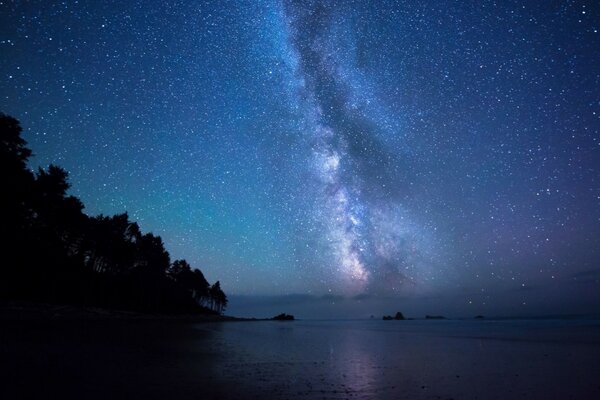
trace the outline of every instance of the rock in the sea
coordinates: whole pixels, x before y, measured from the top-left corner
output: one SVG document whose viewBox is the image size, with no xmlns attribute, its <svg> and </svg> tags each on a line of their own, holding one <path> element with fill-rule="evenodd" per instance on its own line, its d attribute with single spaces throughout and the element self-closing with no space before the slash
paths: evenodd
<svg viewBox="0 0 600 400">
<path fill-rule="evenodd" d="M 482 315 L 478 315 L 473 318 L 475 319 L 482 319 L 486 318 Z"/>
<path fill-rule="evenodd" d="M 294 316 L 293 315 L 289 315 L 285 313 L 282 313 L 272 318 L 272 320 L 283 321 L 291 321 L 295 320 Z"/>
<path fill-rule="evenodd" d="M 387 315 L 388 316 L 383 316 L 383 320 L 404 320 L 406 319 L 401 312 L 397 312 L 395 316 L 394 317 Z"/>
<path fill-rule="evenodd" d="M 427 315 L 426 314 L 425 319 L 447 319 L 443 316 L 437 315 L 438 316 Z"/>
</svg>

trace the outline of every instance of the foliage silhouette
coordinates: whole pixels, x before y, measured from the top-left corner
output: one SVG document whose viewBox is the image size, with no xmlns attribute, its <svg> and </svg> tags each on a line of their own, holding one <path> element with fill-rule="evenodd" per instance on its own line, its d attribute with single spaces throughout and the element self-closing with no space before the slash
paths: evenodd
<svg viewBox="0 0 600 400">
<path fill-rule="evenodd" d="M 0 197 L 0 258 L 0 298 L 55 302 L 100 306 L 149 312 L 174 313 L 223 313 L 228 301 L 218 281 L 211 287 L 200 270 L 194 269 L 184 260 L 171 261 L 161 237 L 148 233 L 142 233 L 137 223 L 130 221 L 127 213 L 110 216 L 88 216 L 83 212 L 84 206 L 79 199 L 69 194 L 68 172 L 52 164 L 45 170 L 41 168 L 35 174 L 26 167 L 32 153 L 21 136 L 22 128 L 15 118 L 0 113 L 0 183 L 3 193 Z"/>
<path fill-rule="evenodd" d="M 210 287 L 209 292 L 209 296 L 210 308 L 217 311 L 218 313 L 222 313 L 227 306 L 228 300 L 225 294 L 222 290 L 220 286 L 220 282 L 218 281 Z"/>
</svg>

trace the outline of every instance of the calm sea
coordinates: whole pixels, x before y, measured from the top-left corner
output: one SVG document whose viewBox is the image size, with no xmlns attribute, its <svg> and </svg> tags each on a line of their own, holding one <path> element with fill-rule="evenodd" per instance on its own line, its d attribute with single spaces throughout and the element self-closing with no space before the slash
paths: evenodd
<svg viewBox="0 0 600 400">
<path fill-rule="evenodd" d="M 225 388 L 232 388 L 231 396 L 242 393 L 247 397 L 304 398 L 415 399 L 507 399 L 512 398 L 575 399 L 600 398 L 600 322 L 593 320 L 429 320 L 395 321 L 364 320 L 350 321 L 243 322 L 195 326 L 216 351 L 211 378 Z"/>
<path fill-rule="evenodd" d="M 162 399 L 493 399 L 600 399 L 600 322 L 596 320 L 568 320 L 504 321 L 470 320 L 386 321 L 376 320 L 354 321 L 235 322 L 194 324 L 178 321 L 107 320 L 84 321 L 6 321 L 0 327 L 0 399 L 30 398 L 93 399 L 121 398 Z"/>
</svg>

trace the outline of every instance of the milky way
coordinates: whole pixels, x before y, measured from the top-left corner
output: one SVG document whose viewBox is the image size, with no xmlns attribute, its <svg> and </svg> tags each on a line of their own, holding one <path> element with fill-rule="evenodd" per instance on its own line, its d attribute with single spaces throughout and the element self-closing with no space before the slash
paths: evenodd
<svg viewBox="0 0 600 400">
<path fill-rule="evenodd" d="M 315 213 L 316 219 L 323 221 L 323 232 L 331 257 L 323 267 L 335 272 L 329 285 L 343 292 L 356 294 L 366 290 L 386 288 L 392 291 L 400 290 L 405 282 L 414 279 L 415 265 L 407 261 L 406 247 L 399 244 L 407 242 L 414 246 L 407 221 L 397 215 L 402 206 L 392 193 L 397 184 L 394 174 L 394 157 L 383 149 L 377 138 L 377 122 L 364 111 L 368 101 L 362 93 L 355 93 L 357 84 L 352 75 L 357 68 L 351 54 L 357 44 L 347 37 L 350 32 L 345 24 L 347 17 L 333 3 L 287 2 L 282 16 L 287 24 L 291 59 L 290 64 L 296 67 L 294 73 L 299 81 L 298 92 L 304 107 L 305 128 L 312 151 L 312 162 L 316 179 L 322 185 Z M 390 219 L 399 225 L 389 225 Z"/>
<path fill-rule="evenodd" d="M 598 175 L 600 140 L 599 11 L 596 2 L 486 1 L 280 1 L 276 0 L 202 1 L 153 0 L 109 1 L 40 1 L 0 1 L 0 110 L 22 120 L 25 138 L 35 154 L 31 168 L 57 163 L 70 172 L 71 192 L 82 199 L 89 215 L 127 212 L 143 229 L 161 236 L 173 259 L 184 258 L 232 295 L 311 296 L 326 301 L 375 299 L 437 301 L 469 315 L 519 311 L 600 308 L 600 189 Z"/>
</svg>

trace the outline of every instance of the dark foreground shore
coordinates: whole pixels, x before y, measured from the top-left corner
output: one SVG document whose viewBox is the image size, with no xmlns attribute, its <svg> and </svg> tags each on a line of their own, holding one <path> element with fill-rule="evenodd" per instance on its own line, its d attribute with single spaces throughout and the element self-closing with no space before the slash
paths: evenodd
<svg viewBox="0 0 600 400">
<path fill-rule="evenodd" d="M 0 321 L 77 321 L 108 320 L 165 321 L 198 322 L 252 321 L 257 319 L 239 318 L 229 316 L 213 314 L 154 314 L 122 310 L 113 310 L 102 308 L 26 302 L 6 302 L 0 302 Z"/>
<path fill-rule="evenodd" d="M 236 318 L 213 315 L 155 315 L 123 311 L 44 304 L 24 303 L 3 303 L 0 310 L 0 399 L 44 398 L 57 399 L 90 399 L 129 398 L 159 399 L 168 398 L 224 398 L 220 388 L 208 381 L 208 372 L 219 350 L 206 341 L 206 335 L 193 327 L 197 324 L 216 323 L 241 320 Z"/>
<path fill-rule="evenodd" d="M 600 324 L 596 321 L 508 321 L 498 322 L 476 321 L 305 321 L 287 322 L 265 321 L 238 323 L 188 321 L 184 318 L 91 317 L 86 318 L 44 317 L 11 318 L 5 314 L 0 322 L 0 398 L 98 399 L 117 398 L 162 399 L 447 399 L 577 399 L 600 398 L 600 384 L 596 381 L 600 370 Z"/>
</svg>

